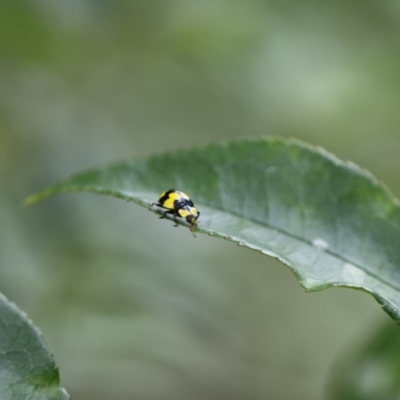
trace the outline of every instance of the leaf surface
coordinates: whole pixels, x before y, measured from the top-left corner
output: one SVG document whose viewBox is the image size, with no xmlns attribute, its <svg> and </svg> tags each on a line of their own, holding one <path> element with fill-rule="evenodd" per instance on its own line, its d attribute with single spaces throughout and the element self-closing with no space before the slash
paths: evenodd
<svg viewBox="0 0 400 400">
<path fill-rule="evenodd" d="M 133 201 L 145 207 L 157 200 L 159 193 L 171 187 L 189 193 L 201 213 L 197 231 L 224 238 L 279 259 L 291 268 L 304 288 L 308 290 L 318 290 L 332 286 L 354 287 L 371 293 L 396 321 L 400 322 L 400 210 L 397 200 L 370 174 L 354 164 L 340 160 L 324 150 L 297 141 L 273 138 L 234 141 L 160 155 L 134 161 L 117 163 L 83 172 L 29 197 L 24 203 L 30 204 L 49 196 L 64 192 L 95 192 Z"/>
<path fill-rule="evenodd" d="M 69 397 L 65 390 L 59 387 L 59 373 L 52 356 L 44 343 L 41 333 L 17 307 L 0 294 L 0 399 L 5 400 L 68 400 Z"/>
</svg>

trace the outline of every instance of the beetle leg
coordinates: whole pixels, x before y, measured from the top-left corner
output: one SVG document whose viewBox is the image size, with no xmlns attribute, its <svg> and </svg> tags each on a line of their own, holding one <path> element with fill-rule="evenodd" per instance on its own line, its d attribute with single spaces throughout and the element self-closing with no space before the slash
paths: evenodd
<svg viewBox="0 0 400 400">
<path fill-rule="evenodd" d="M 173 210 L 167 210 L 162 213 L 164 214 L 159 217 L 161 219 L 167 218 L 167 214 L 171 214 L 174 218 L 175 215 L 175 211 Z"/>
<path fill-rule="evenodd" d="M 158 203 L 148 203 L 148 209 L 151 210 L 153 210 L 151 209 L 155 206 L 160 207 L 163 207 Z"/>
<path fill-rule="evenodd" d="M 178 227 L 179 226 L 178 221 L 176 218 L 177 215 L 176 211 L 172 213 L 173 217 L 172 218 L 174 222 L 174 227 Z"/>
<path fill-rule="evenodd" d="M 164 210 L 163 215 L 162 215 L 158 218 L 162 219 L 166 218 L 168 213 L 169 213 L 169 211 L 165 211 Z"/>
</svg>

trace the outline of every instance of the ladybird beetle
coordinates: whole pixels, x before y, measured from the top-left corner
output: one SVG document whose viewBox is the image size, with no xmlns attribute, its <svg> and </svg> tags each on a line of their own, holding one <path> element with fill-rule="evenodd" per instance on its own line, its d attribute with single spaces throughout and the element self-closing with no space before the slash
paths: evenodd
<svg viewBox="0 0 400 400">
<path fill-rule="evenodd" d="M 153 206 L 155 205 L 160 207 L 166 209 L 166 210 L 160 218 L 166 218 L 167 214 L 170 214 L 174 217 L 180 217 L 185 219 L 190 225 L 191 231 L 197 224 L 197 220 L 200 216 L 200 212 L 195 208 L 194 204 L 187 194 L 184 193 L 184 192 L 172 189 L 165 191 L 160 195 L 157 203 L 150 204 Z"/>
</svg>

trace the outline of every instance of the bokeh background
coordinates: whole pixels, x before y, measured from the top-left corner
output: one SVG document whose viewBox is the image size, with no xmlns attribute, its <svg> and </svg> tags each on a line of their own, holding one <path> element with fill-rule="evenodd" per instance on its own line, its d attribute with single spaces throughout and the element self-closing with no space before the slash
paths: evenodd
<svg viewBox="0 0 400 400">
<path fill-rule="evenodd" d="M 94 195 L 64 195 L 23 210 L 20 203 L 26 195 L 86 167 L 218 140 L 267 134 L 298 138 L 321 146 L 372 171 L 399 197 L 400 103 L 400 3 L 392 1 L 331 0 L 327 1 L 265 0 L 0 0 L 0 290 L 27 312 L 43 332 L 60 368 L 62 383 L 75 400 L 284 399 L 320 400 L 329 397 L 332 367 L 369 338 L 389 318 L 368 294 L 339 288 L 307 295 L 287 268 L 268 258 L 217 239 L 197 234 L 197 238 L 133 204 Z"/>
</svg>

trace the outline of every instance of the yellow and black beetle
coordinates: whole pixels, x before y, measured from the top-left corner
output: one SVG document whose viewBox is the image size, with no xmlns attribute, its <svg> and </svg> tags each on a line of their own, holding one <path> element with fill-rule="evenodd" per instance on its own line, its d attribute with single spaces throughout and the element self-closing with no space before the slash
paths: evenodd
<svg viewBox="0 0 400 400">
<path fill-rule="evenodd" d="M 160 195 L 157 203 L 150 204 L 153 206 L 155 205 L 160 207 L 166 209 L 166 210 L 160 218 L 166 218 L 167 214 L 170 214 L 174 217 L 180 217 L 185 219 L 191 225 L 190 227 L 191 231 L 197 224 L 197 220 L 200 216 L 200 212 L 195 208 L 194 204 L 187 194 L 184 193 L 184 192 L 173 189 L 165 191 Z"/>
</svg>

